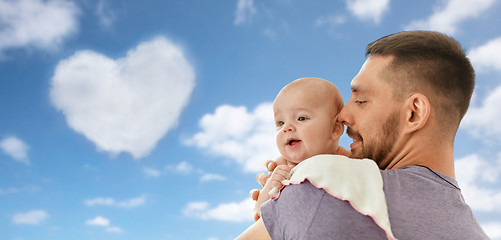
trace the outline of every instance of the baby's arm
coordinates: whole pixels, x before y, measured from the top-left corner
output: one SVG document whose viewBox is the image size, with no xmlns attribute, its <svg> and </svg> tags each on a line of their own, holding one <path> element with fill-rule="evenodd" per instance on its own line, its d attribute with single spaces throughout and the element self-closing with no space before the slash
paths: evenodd
<svg viewBox="0 0 501 240">
<path fill-rule="evenodd" d="M 261 216 L 260 212 L 260 208 L 261 204 L 272 198 L 278 197 L 279 189 L 283 187 L 282 181 L 290 179 L 291 176 L 290 173 L 291 168 L 287 164 L 283 165 L 278 165 L 273 171 L 261 190 L 256 192 L 257 191 L 251 191 L 251 199 L 256 200 L 255 207 L 253 213 L 254 220 L 258 220 Z"/>
</svg>

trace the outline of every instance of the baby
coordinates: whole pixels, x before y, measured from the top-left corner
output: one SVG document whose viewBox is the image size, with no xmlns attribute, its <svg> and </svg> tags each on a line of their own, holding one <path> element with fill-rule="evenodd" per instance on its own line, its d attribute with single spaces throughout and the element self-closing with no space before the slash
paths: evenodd
<svg viewBox="0 0 501 240">
<path fill-rule="evenodd" d="M 259 219 L 260 215 L 259 206 L 271 197 L 278 197 L 278 191 L 282 186 L 282 181 L 291 178 L 290 170 L 304 160 L 316 155 L 325 154 L 340 154 L 348 156 L 351 155 L 349 151 L 338 145 L 339 139 L 344 132 L 344 128 L 341 124 L 336 122 L 336 118 L 343 106 L 343 100 L 339 91 L 335 85 L 328 81 L 318 78 L 302 78 L 294 81 L 285 86 L 278 94 L 275 99 L 273 104 L 273 108 L 276 127 L 276 143 L 280 153 L 286 164 L 278 166 L 273 173 L 261 192 L 257 198 L 254 216 L 255 220 Z"/>
</svg>

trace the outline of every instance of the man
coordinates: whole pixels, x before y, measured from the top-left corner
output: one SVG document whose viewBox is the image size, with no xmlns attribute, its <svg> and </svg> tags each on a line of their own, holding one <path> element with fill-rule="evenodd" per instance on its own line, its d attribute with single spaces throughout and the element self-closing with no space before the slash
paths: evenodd
<svg viewBox="0 0 501 240">
<path fill-rule="evenodd" d="M 368 45 L 366 53 L 368 57 L 360 71 L 351 81 L 352 97 L 338 115 L 338 121 L 347 126 L 347 135 L 354 140 L 350 145 L 352 157 L 374 159 L 381 171 L 391 228 L 396 238 L 401 239 L 488 239 L 465 202 L 455 179 L 454 168 L 454 139 L 461 119 L 467 111 L 474 86 L 474 71 L 461 46 L 453 39 L 440 33 L 424 31 L 408 31 L 386 36 Z M 278 239 L 386 239 L 385 233 L 370 218 L 359 213 L 346 202 L 327 194 L 306 181 L 300 184 L 285 187 L 279 199 L 266 202 L 261 209 L 263 217 L 239 237 L 243 239 L 268 239 L 272 237 Z M 296 211 L 300 205 L 305 211 Z"/>
</svg>

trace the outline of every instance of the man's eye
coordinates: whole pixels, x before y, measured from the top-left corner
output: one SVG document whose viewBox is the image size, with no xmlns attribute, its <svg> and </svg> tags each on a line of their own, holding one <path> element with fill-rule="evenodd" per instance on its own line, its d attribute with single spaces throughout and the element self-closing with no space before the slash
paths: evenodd
<svg viewBox="0 0 501 240">
<path fill-rule="evenodd" d="M 358 104 L 362 104 L 368 102 L 366 101 L 356 100 L 355 103 Z"/>
<path fill-rule="evenodd" d="M 298 121 L 304 121 L 308 119 L 305 117 L 300 117 L 299 116 Z"/>
</svg>

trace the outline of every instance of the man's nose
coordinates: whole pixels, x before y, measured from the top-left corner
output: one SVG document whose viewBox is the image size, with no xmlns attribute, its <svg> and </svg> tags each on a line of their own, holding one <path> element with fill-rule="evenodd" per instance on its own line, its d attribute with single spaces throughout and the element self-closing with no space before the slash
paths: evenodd
<svg viewBox="0 0 501 240">
<path fill-rule="evenodd" d="M 347 126 L 351 126 L 352 124 L 352 118 L 350 113 L 350 109 L 351 107 L 349 101 L 341 110 L 338 114 L 337 121 L 338 122 L 342 124 Z"/>
</svg>

